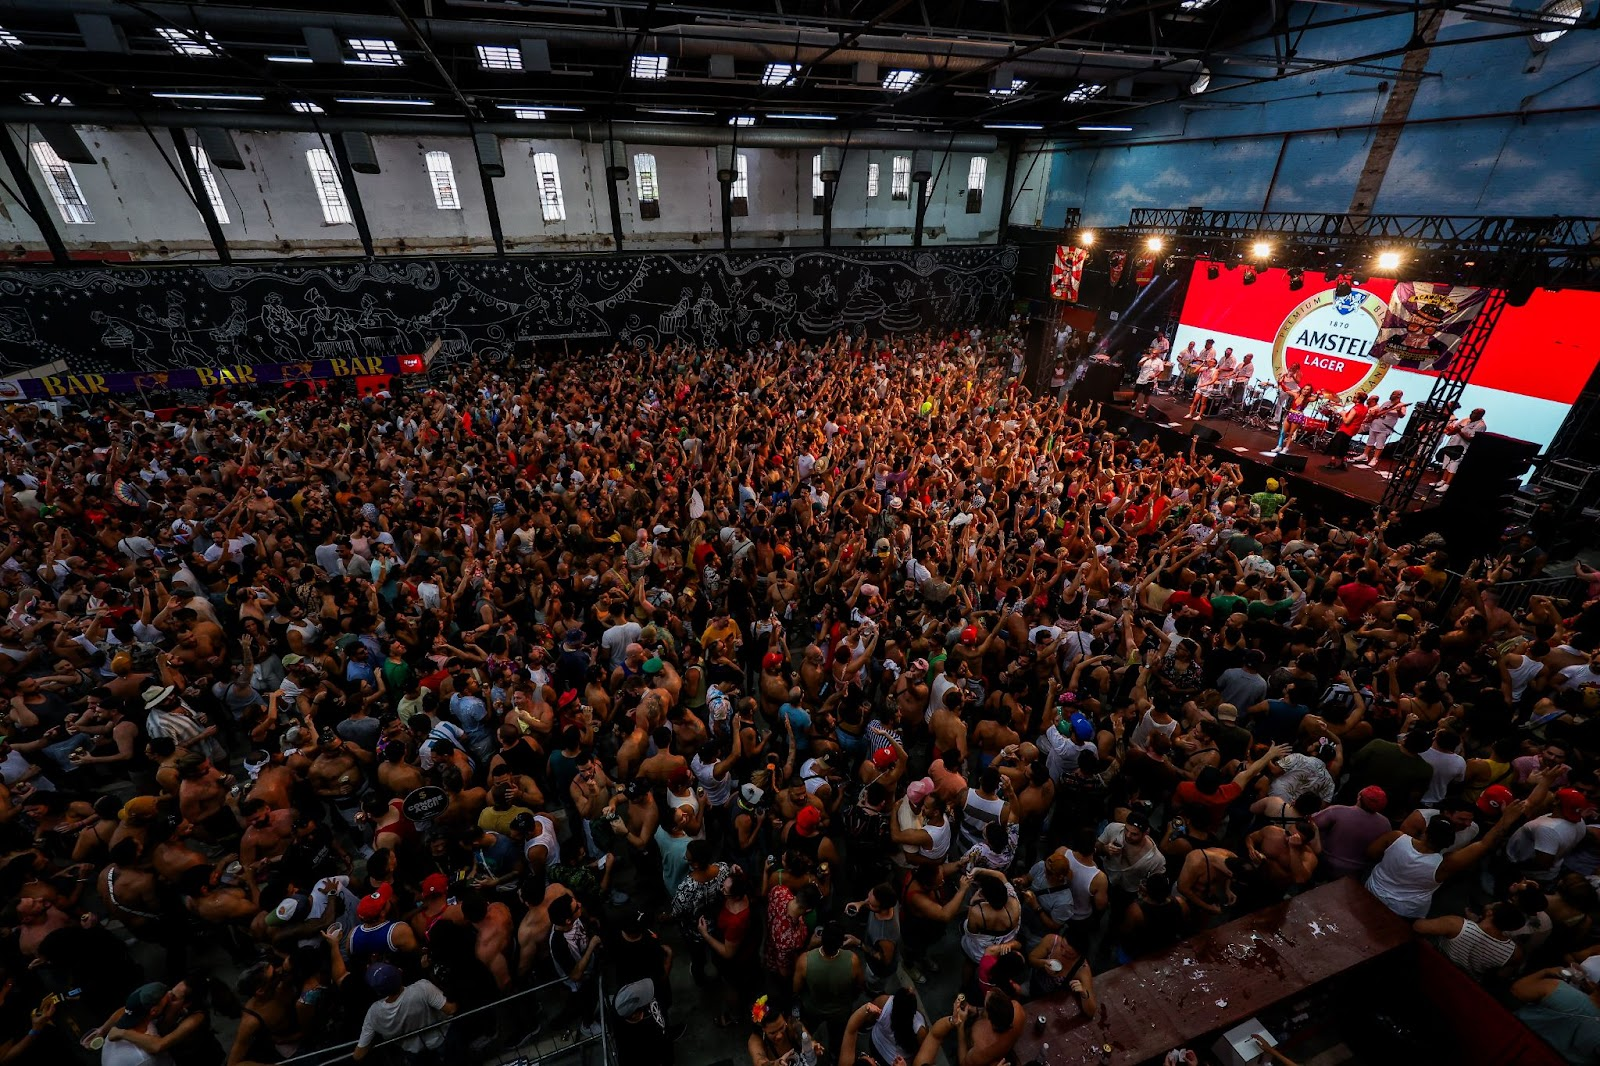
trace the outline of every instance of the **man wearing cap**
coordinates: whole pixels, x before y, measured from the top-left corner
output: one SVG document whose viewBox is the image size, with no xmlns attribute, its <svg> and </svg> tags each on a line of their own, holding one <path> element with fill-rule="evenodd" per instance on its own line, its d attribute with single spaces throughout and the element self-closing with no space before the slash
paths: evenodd
<svg viewBox="0 0 1600 1066">
<path fill-rule="evenodd" d="M 144 1037 L 160 1037 L 157 1027 L 164 1009 L 171 1000 L 171 992 L 165 984 L 151 982 L 134 989 L 128 996 L 123 1008 L 101 1050 L 100 1066 L 172 1066 L 173 1058 L 165 1051 L 152 1052 L 146 1050 L 142 1043 L 128 1038 L 129 1033 Z"/>
<path fill-rule="evenodd" d="M 1508 840 L 1505 851 L 1508 859 L 1517 864 L 1522 874 L 1548 888 L 1560 874 L 1562 861 L 1589 836 L 1589 828 L 1584 819 L 1594 813 L 1594 805 L 1583 793 L 1571 788 L 1565 788 L 1555 792 L 1555 810 L 1532 819 L 1517 829 Z"/>
<path fill-rule="evenodd" d="M 372 893 L 362 896 L 357 905 L 356 916 L 359 924 L 351 931 L 347 945 L 347 953 L 353 965 L 364 965 L 370 962 L 389 960 L 418 951 L 420 945 L 411 927 L 403 922 L 392 920 L 394 893 L 391 884 L 379 884 Z"/>
<path fill-rule="evenodd" d="M 1280 492 L 1280 482 L 1275 478 L 1267 478 L 1264 490 L 1254 494 L 1249 498 L 1261 520 L 1266 521 L 1275 518 L 1288 501 L 1287 496 Z"/>
<path fill-rule="evenodd" d="M 1151 834 L 1148 816 L 1141 810 L 1131 810 L 1123 822 L 1110 822 L 1099 835 L 1095 850 L 1108 881 L 1114 913 L 1119 912 L 1138 895 L 1139 886 L 1146 877 L 1165 870 L 1167 861 Z"/>
<path fill-rule="evenodd" d="M 1358 793 L 1354 804 L 1326 807 L 1310 816 L 1321 840 L 1321 870 L 1329 878 L 1363 875 L 1370 865 L 1367 855 L 1372 843 L 1393 828 L 1383 813 L 1388 801 L 1383 789 L 1377 786 L 1367 786 Z"/>
<path fill-rule="evenodd" d="M 397 1045 L 408 1066 L 417 1066 L 452 1061 L 446 1049 L 451 1026 L 429 1027 L 455 1014 L 457 1007 L 428 979 L 420 979 L 408 985 L 400 969 L 389 962 L 376 962 L 366 968 L 366 983 L 380 999 L 367 1009 L 352 1058 L 358 1062 L 366 1058 L 376 1044 L 400 1038 Z"/>
<path fill-rule="evenodd" d="M 617 1061 L 631 1066 L 672 1066 L 675 1060 L 674 1036 L 655 993 L 652 980 L 641 979 L 622 986 L 611 1000 L 618 1022 L 610 1031 L 615 1043 Z"/>
</svg>

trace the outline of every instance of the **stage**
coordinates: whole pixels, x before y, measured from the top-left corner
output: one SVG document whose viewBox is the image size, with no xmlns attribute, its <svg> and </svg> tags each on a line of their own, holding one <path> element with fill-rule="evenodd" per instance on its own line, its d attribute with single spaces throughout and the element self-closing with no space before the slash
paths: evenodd
<svg viewBox="0 0 1600 1066">
<path fill-rule="evenodd" d="M 1126 427 L 1133 439 L 1157 438 L 1164 449 L 1186 448 L 1196 426 L 1203 426 L 1221 433 L 1220 441 L 1199 444 L 1201 450 L 1239 464 L 1246 474 L 1246 486 L 1250 492 L 1259 491 L 1268 477 L 1278 479 L 1285 494 L 1348 514 L 1368 513 L 1383 496 L 1394 462 L 1380 459 L 1379 469 L 1353 465 L 1343 470 L 1326 470 L 1327 456 L 1301 443 L 1288 450 L 1288 454 L 1306 457 L 1304 471 L 1294 471 L 1273 466 L 1279 435 L 1249 428 L 1224 418 L 1194 419 L 1187 418 L 1188 399 L 1158 395 L 1151 398 L 1147 415 L 1135 414 L 1130 403 L 1112 402 L 1104 406 L 1105 419 L 1116 428 Z M 1437 477 L 1430 472 L 1418 488 L 1419 506 L 1429 507 L 1442 497 L 1431 490 Z M 1352 460 L 1360 455 L 1360 437 L 1350 451 Z"/>
</svg>

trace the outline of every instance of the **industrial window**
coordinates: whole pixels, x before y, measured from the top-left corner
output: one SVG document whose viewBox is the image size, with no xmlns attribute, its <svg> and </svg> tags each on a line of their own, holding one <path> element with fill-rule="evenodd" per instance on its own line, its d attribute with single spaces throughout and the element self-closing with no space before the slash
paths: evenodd
<svg viewBox="0 0 1600 1066">
<path fill-rule="evenodd" d="M 823 214 L 824 200 L 826 190 L 822 175 L 822 158 L 820 153 L 812 156 L 811 179 L 813 206 L 813 214 L 818 215 Z"/>
<path fill-rule="evenodd" d="M 907 156 L 895 156 L 892 161 L 891 199 L 896 200 L 909 201 L 911 177 L 911 158 Z"/>
<path fill-rule="evenodd" d="M 748 157 L 746 153 L 736 153 L 734 158 L 735 172 L 730 191 L 730 211 L 734 216 L 748 216 L 749 181 L 748 176 Z"/>
<path fill-rule="evenodd" d="M 1552 0 L 1540 9 L 1539 16 L 1548 23 L 1559 23 L 1558 27 L 1541 29 L 1533 34 L 1533 41 L 1540 45 L 1549 45 L 1569 32 L 1569 27 L 1576 25 L 1584 11 L 1582 0 Z"/>
<path fill-rule="evenodd" d="M 354 62 L 358 64 L 389 66 L 401 66 L 404 62 L 397 44 L 393 40 L 379 39 L 349 38 L 347 44 L 356 57 Z"/>
<path fill-rule="evenodd" d="M 341 184 L 333 159 L 326 149 L 310 149 L 306 154 L 308 167 L 311 173 L 326 224 L 347 224 L 353 222 L 351 208 Z"/>
<path fill-rule="evenodd" d="M 217 43 L 214 37 L 208 32 L 195 30 L 187 30 L 165 27 L 157 27 L 156 32 L 177 54 L 194 58 L 216 57 L 220 54 L 216 47 Z"/>
<path fill-rule="evenodd" d="M 476 47 L 481 69 L 495 71 L 519 71 L 523 69 L 520 50 L 511 46 L 478 44 Z"/>
<path fill-rule="evenodd" d="M 542 216 L 545 222 L 564 221 L 566 217 L 557 160 L 554 153 L 538 153 L 533 157 L 539 187 Z"/>
<path fill-rule="evenodd" d="M 899 92 L 906 92 L 916 85 L 921 79 L 921 72 L 903 69 L 896 69 L 889 72 L 883 79 L 882 86 L 885 90 Z"/>
<path fill-rule="evenodd" d="M 869 163 L 867 167 L 867 198 L 875 198 L 879 195 L 880 167 L 878 163 Z"/>
<path fill-rule="evenodd" d="M 293 110 L 300 113 L 313 114 L 320 114 L 325 113 L 323 108 L 319 105 L 313 102 L 307 101 L 292 101 L 291 106 Z"/>
<path fill-rule="evenodd" d="M 1016 95 L 1027 87 L 1027 80 L 1013 78 L 1008 86 L 992 86 L 988 91 L 990 95 L 1005 97 Z"/>
<path fill-rule="evenodd" d="M 668 57 L 664 55 L 647 55 L 641 54 L 632 57 L 630 69 L 632 77 L 650 80 L 658 80 L 666 78 L 668 70 Z"/>
<path fill-rule="evenodd" d="M 437 207 L 442 210 L 457 210 L 461 209 L 452 162 L 448 153 L 444 151 L 431 151 L 426 153 L 425 160 Z"/>
<path fill-rule="evenodd" d="M 0 47 L 17 48 L 21 48 L 23 43 L 17 36 L 4 28 L 0 28 Z"/>
<path fill-rule="evenodd" d="M 970 160 L 967 188 L 966 213 L 973 214 L 980 213 L 982 209 L 983 194 L 986 181 L 987 159 L 982 156 L 975 156 Z"/>
<path fill-rule="evenodd" d="M 72 100 L 63 94 L 52 94 L 48 101 L 50 105 L 67 107 L 74 106 Z M 33 105 L 43 105 L 45 101 L 35 94 L 30 92 L 25 92 L 20 95 L 23 102 Z"/>
<path fill-rule="evenodd" d="M 633 156 L 633 166 L 641 218 L 647 220 L 658 219 L 660 215 L 659 185 L 656 160 L 653 154 L 640 153 Z"/>
<path fill-rule="evenodd" d="M 1099 95 L 1105 88 L 1104 84 L 1088 83 L 1081 83 L 1064 97 L 1065 102 L 1072 103 L 1084 103 Z"/>
<path fill-rule="evenodd" d="M 217 222 L 227 224 L 230 219 L 209 159 L 203 147 L 194 144 L 192 151 L 201 186 L 210 203 Z"/>
<path fill-rule="evenodd" d="M 771 62 L 766 65 L 761 80 L 763 86 L 773 87 L 784 86 L 793 86 L 796 67 L 792 64 L 777 62 Z"/>
<path fill-rule="evenodd" d="M 95 220 L 78 184 L 70 165 L 61 159 L 49 144 L 41 141 L 32 144 L 31 149 L 64 223 L 73 224 L 93 224 Z"/>
</svg>

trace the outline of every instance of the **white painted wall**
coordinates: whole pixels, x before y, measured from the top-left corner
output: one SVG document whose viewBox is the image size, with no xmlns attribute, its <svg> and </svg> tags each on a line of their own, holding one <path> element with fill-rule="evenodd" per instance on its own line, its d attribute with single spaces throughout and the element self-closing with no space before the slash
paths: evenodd
<svg viewBox="0 0 1600 1066">
<path fill-rule="evenodd" d="M 84 127 L 79 132 L 101 162 L 72 168 L 97 220 L 93 225 L 64 226 L 37 171 L 32 176 L 70 250 L 85 252 L 125 252 L 137 259 L 210 259 L 213 255 L 205 228 L 182 182 L 172 144 L 163 130 L 152 140 L 141 130 Z M 382 136 L 373 138 L 382 173 L 355 177 L 378 255 L 488 253 L 494 249 L 472 142 L 467 138 Z M 235 132 L 246 170 L 214 170 L 231 220 L 222 227 L 234 255 L 241 259 L 297 255 L 360 255 L 355 225 L 324 223 L 306 162 L 306 152 L 325 143 L 314 134 Z M 505 137 L 500 143 L 507 173 L 494 184 L 508 252 L 609 250 L 613 245 L 601 144 Z M 618 187 L 625 250 L 720 248 L 722 228 L 714 149 L 627 145 L 628 157 L 647 151 L 656 157 L 661 189 L 661 218 L 640 219 L 634 176 Z M 741 149 L 749 161 L 749 215 L 733 219 L 735 247 L 820 246 L 823 219 L 812 211 L 811 160 L 817 149 Z M 910 245 L 915 221 L 914 205 L 890 198 L 893 157 L 910 151 L 846 151 L 834 207 L 834 245 Z M 965 190 L 970 154 L 934 154 L 935 186 L 925 217 L 925 243 L 992 243 L 999 235 L 1007 152 L 990 153 L 983 211 L 967 215 Z M 1051 166 L 1046 155 L 1028 172 L 1033 158 L 1025 149 L 1019 160 L 1011 222 L 1037 223 Z M 0 189 L 0 256 L 20 247 L 34 255 L 45 248 L 37 228 L 9 193 Z M 557 156 L 566 211 L 565 220 L 544 221 L 532 156 L 548 150 Z M 452 156 L 461 209 L 437 209 L 423 157 L 435 149 Z M 866 197 L 868 162 L 880 165 L 879 196 Z M 15 139 L 35 132 L 14 127 Z"/>
</svg>

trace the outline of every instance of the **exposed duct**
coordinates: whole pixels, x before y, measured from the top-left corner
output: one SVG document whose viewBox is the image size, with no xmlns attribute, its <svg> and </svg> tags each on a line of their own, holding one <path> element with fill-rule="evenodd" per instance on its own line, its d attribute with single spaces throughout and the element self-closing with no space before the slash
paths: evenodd
<svg viewBox="0 0 1600 1066">
<path fill-rule="evenodd" d="M 511 122 L 469 124 L 466 118 L 283 114 L 201 109 L 140 112 L 94 108 L 44 108 L 34 105 L 0 106 L 0 123 L 43 125 L 59 116 L 54 125 L 136 127 L 142 124 L 164 127 L 300 132 L 365 132 L 375 134 L 471 136 L 474 131 L 510 138 L 541 140 L 578 140 L 598 144 L 612 137 L 631 144 L 712 148 L 728 139 L 728 129 L 638 122 L 593 123 Z M 750 127 L 738 131 L 740 146 L 771 149 L 835 147 L 858 149 L 924 149 L 983 155 L 997 150 L 998 138 L 991 134 L 940 134 L 867 129 L 863 130 Z"/>
<path fill-rule="evenodd" d="M 509 21 L 419 19 L 415 25 L 432 40 L 466 44 L 501 43 L 515 46 L 534 35 L 554 46 L 577 50 L 663 54 L 676 59 L 706 59 L 717 54 L 758 62 L 789 62 L 803 66 L 821 60 L 827 65 L 875 64 L 882 69 L 908 69 L 934 73 L 962 73 L 1006 61 L 1020 79 L 1050 78 L 1101 83 L 1128 77 L 1189 84 L 1201 66 L 1199 59 L 1179 59 L 1172 51 L 1109 52 L 1098 42 L 1059 42 L 1067 47 L 1042 47 L 1012 61 L 1015 46 L 990 41 L 863 34 L 846 47 L 839 47 L 839 34 L 817 30 L 706 24 L 665 26 L 639 39 L 635 31 L 600 27 L 549 26 Z M 346 36 L 373 36 L 408 42 L 413 34 L 403 21 L 393 16 L 154 2 L 130 6 L 115 0 L 8 0 L 0 9 L 59 16 L 65 8 L 76 13 L 108 15 L 120 23 L 190 27 L 216 32 L 296 32 L 321 28 Z"/>
</svg>

